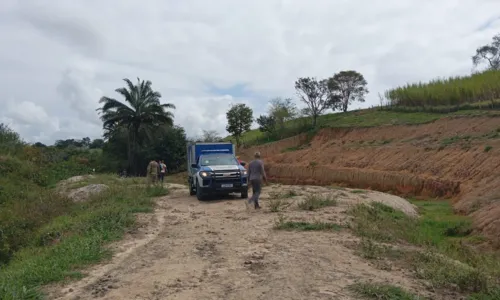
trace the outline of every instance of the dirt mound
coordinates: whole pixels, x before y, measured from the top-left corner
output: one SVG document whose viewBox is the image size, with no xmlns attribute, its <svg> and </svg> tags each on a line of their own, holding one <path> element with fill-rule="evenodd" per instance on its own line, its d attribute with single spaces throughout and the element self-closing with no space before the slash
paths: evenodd
<svg viewBox="0 0 500 300">
<path fill-rule="evenodd" d="M 75 202 L 82 202 L 88 200 L 91 196 L 99 194 L 109 189 L 109 186 L 108 186 L 104 184 L 91 184 L 77 189 L 75 189 L 70 192 L 69 191 L 68 197 Z"/>
<path fill-rule="evenodd" d="M 406 200 L 397 196 L 370 190 L 360 190 L 338 187 L 326 187 L 310 185 L 301 186 L 274 184 L 268 188 L 264 189 L 261 195 L 261 199 L 287 198 L 295 204 L 297 204 L 305 200 L 307 196 L 313 195 L 332 198 L 339 202 L 341 207 L 347 208 L 362 203 L 368 204 L 372 202 L 378 202 L 389 206 L 401 211 L 410 216 L 414 217 L 418 216 L 417 207 Z"/>
<path fill-rule="evenodd" d="M 500 180 L 497 175 L 500 171 L 500 123 L 497 117 L 455 117 L 419 125 L 403 125 L 368 128 L 332 128 L 320 130 L 310 141 L 305 134 L 273 143 L 238 151 L 243 160 L 249 161 L 255 151 L 260 151 L 266 163 L 266 169 L 270 178 L 276 182 L 291 184 L 317 184 L 321 185 L 342 184 L 353 187 L 366 188 L 409 196 L 443 197 L 452 199 L 457 213 L 470 214 L 474 217 L 476 228 L 482 231 L 494 241 L 500 244 Z"/>
</svg>

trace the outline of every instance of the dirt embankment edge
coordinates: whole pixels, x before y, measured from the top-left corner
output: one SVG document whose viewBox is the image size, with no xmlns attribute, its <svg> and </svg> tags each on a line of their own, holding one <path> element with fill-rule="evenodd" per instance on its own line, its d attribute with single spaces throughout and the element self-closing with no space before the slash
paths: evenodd
<svg viewBox="0 0 500 300">
<path fill-rule="evenodd" d="M 256 151 L 260 151 L 266 163 L 266 171 L 271 180 L 285 184 L 298 184 L 329 185 L 338 184 L 393 193 L 405 196 L 418 196 L 430 198 L 447 198 L 451 200 L 457 213 L 472 215 L 476 229 L 481 231 L 494 242 L 496 246 L 500 246 L 500 166 L 500 150 L 499 119 L 488 117 L 464 117 L 458 118 L 442 119 L 431 123 L 418 125 L 400 125 L 369 128 L 332 128 L 322 129 L 313 137 L 303 134 L 279 141 L 255 147 L 239 150 L 240 156 L 249 162 Z"/>
</svg>

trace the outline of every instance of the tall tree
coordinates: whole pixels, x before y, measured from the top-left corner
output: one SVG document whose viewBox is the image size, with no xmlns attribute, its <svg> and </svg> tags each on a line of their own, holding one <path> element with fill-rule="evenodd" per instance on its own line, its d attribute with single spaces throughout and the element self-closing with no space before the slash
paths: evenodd
<svg viewBox="0 0 500 300">
<path fill-rule="evenodd" d="M 287 98 L 283 99 L 278 97 L 271 100 L 270 102 L 271 106 L 269 110 L 269 116 L 271 116 L 275 119 L 276 123 L 280 130 L 284 130 L 285 122 L 286 122 L 296 117 L 297 113 L 297 109 L 291 98 Z"/>
<path fill-rule="evenodd" d="M 365 94 L 369 92 L 367 88 L 367 82 L 362 74 L 356 71 L 352 70 L 342 71 L 336 74 L 328 80 L 328 88 L 332 96 L 333 97 L 337 97 L 340 101 L 338 104 L 343 112 L 346 112 L 350 104 L 355 101 L 364 102 L 365 100 L 364 98 Z"/>
<path fill-rule="evenodd" d="M 472 61 L 475 68 L 480 64 L 484 62 L 488 63 L 488 69 L 493 70 L 500 70 L 500 34 L 496 34 L 492 39 L 492 43 L 484 45 L 476 49 L 476 54 L 472 57 Z"/>
<path fill-rule="evenodd" d="M 275 132 L 276 126 L 276 121 L 274 117 L 272 116 L 260 115 L 256 120 L 256 121 L 259 125 L 259 129 L 261 132 L 265 132 L 269 134 L 273 134 Z"/>
<path fill-rule="evenodd" d="M 306 113 L 311 117 L 313 121 L 312 125 L 316 128 L 317 122 L 317 118 L 326 110 L 332 107 L 332 100 L 327 84 L 327 80 L 321 80 L 319 81 L 314 78 L 304 77 L 306 78 L 299 78 L 295 83 L 295 89 L 300 100 L 306 104 L 307 108 L 302 111 Z"/>
<path fill-rule="evenodd" d="M 92 149 L 98 149 L 103 148 L 104 144 L 104 140 L 102 139 L 95 139 L 90 143 L 89 148 Z"/>
<path fill-rule="evenodd" d="M 91 139 L 88 137 L 84 137 L 81 141 L 82 146 L 85 147 L 89 147 L 91 143 Z"/>
<path fill-rule="evenodd" d="M 126 83 L 126 87 L 116 89 L 115 91 L 125 98 L 123 102 L 107 97 L 102 97 L 99 102 L 103 105 L 98 109 L 105 133 L 105 137 L 109 137 L 114 131 L 120 128 L 126 128 L 128 137 L 128 161 L 129 169 L 132 174 L 137 174 L 138 168 L 135 159 L 136 152 L 140 141 L 144 139 L 151 139 L 153 130 L 162 125 L 173 126 L 173 113 L 166 109 L 175 109 L 174 104 L 160 104 L 161 93 L 153 90 L 151 81 L 141 81 L 138 77 L 136 86 L 128 79 L 123 79 Z"/>
<path fill-rule="evenodd" d="M 242 103 L 232 105 L 226 114 L 228 124 L 227 124 L 226 129 L 236 140 L 237 147 L 241 146 L 241 137 L 244 132 L 249 131 L 253 121 L 253 112 L 251 108 Z"/>
<path fill-rule="evenodd" d="M 202 141 L 205 142 L 218 142 L 222 139 L 217 132 L 218 131 L 212 130 L 203 130 Z"/>
</svg>

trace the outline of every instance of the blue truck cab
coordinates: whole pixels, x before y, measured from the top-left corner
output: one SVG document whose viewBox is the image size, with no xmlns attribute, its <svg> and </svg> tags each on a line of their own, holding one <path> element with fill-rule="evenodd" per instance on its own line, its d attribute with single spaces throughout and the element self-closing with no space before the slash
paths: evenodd
<svg viewBox="0 0 500 300">
<path fill-rule="evenodd" d="M 240 164 L 235 156 L 235 146 L 231 143 L 224 143 L 191 143 L 187 145 L 188 182 L 190 189 L 190 195 L 196 195 L 199 200 L 204 200 L 207 196 L 215 194 L 220 194 L 241 193 L 241 198 L 248 198 L 247 170 L 244 167 L 244 163 Z"/>
</svg>

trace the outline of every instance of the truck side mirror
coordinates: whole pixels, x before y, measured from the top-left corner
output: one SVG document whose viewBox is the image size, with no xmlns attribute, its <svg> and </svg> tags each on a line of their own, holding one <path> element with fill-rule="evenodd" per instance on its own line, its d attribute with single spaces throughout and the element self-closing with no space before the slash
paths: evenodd
<svg viewBox="0 0 500 300">
<path fill-rule="evenodd" d="M 192 169 L 193 168 L 197 168 L 197 164 L 191 164 Z"/>
<path fill-rule="evenodd" d="M 241 161 L 243 162 L 240 163 L 243 167 L 246 166 L 246 162 Z"/>
</svg>

